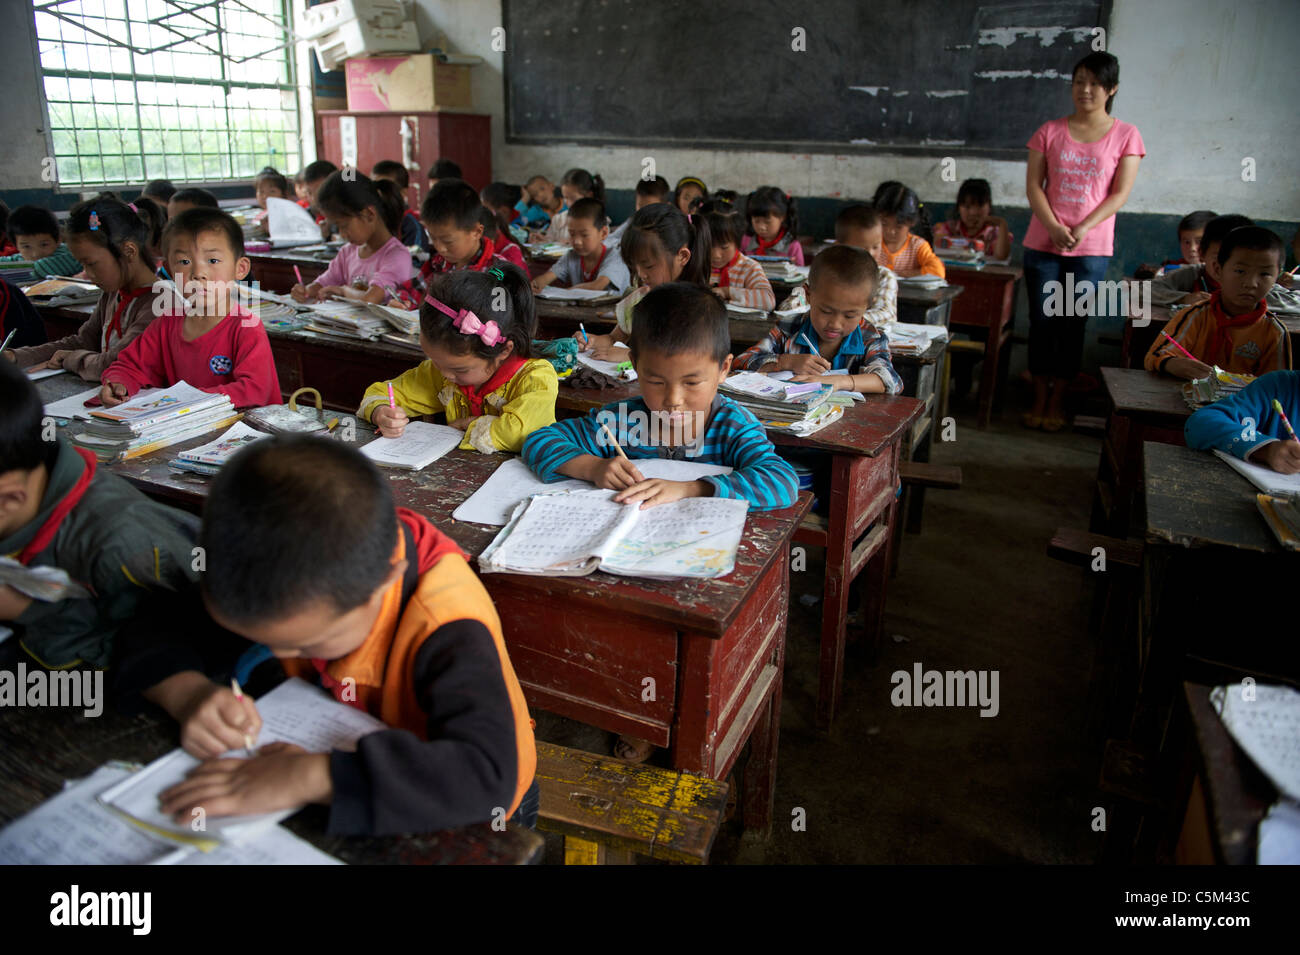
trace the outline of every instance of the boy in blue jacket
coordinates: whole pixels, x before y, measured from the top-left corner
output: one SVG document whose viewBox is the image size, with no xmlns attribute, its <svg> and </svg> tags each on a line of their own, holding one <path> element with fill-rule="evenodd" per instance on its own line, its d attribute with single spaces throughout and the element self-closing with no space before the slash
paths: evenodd
<svg viewBox="0 0 1300 955">
<path fill-rule="evenodd" d="M 1185 430 L 1188 447 L 1200 450 L 1216 449 L 1285 474 L 1300 473 L 1300 440 L 1295 439 L 1273 407 L 1273 400 L 1278 400 L 1294 428 L 1300 420 L 1300 371 L 1277 371 L 1262 376 L 1238 393 L 1199 410 L 1188 419 Z"/>
</svg>

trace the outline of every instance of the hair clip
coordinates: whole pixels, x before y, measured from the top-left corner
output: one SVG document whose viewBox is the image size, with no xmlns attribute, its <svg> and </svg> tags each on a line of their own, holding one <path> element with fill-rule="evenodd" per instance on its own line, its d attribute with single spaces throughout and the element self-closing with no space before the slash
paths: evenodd
<svg viewBox="0 0 1300 955">
<path fill-rule="evenodd" d="M 92 210 L 89 215 L 89 229 L 92 231 L 98 231 L 100 224 L 98 214 Z"/>
<path fill-rule="evenodd" d="M 487 274 L 494 276 L 499 281 L 504 281 L 505 277 L 503 270 L 498 267 L 494 267 L 494 268 L 487 270 Z"/>
<path fill-rule="evenodd" d="M 482 322 L 474 312 L 464 309 L 455 311 L 432 295 L 428 294 L 425 301 L 453 319 L 453 327 L 463 334 L 478 336 L 487 346 L 492 347 L 506 340 L 495 321 Z"/>
<path fill-rule="evenodd" d="M 130 202 L 132 203 L 128 203 L 128 208 L 130 208 L 133 212 L 138 214 L 139 210 L 134 202 Z"/>
</svg>

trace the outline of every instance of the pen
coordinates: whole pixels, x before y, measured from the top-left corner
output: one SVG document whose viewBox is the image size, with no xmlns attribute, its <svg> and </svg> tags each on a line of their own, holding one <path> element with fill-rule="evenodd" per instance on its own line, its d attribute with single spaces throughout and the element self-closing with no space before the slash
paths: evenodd
<svg viewBox="0 0 1300 955">
<path fill-rule="evenodd" d="M 299 266 L 295 264 L 293 268 L 299 284 L 306 285 L 301 274 Z"/>
<path fill-rule="evenodd" d="M 1275 398 L 1272 402 L 1272 407 L 1277 413 L 1291 438 L 1300 443 L 1300 437 L 1298 437 L 1283 409 L 1281 403 Z"/>
<path fill-rule="evenodd" d="M 1162 330 L 1160 333 L 1163 336 L 1176 346 L 1186 357 L 1194 361 L 1200 361 L 1178 342 Z"/>
<path fill-rule="evenodd" d="M 233 676 L 231 682 L 231 687 L 236 699 L 241 701 L 245 698 L 243 692 L 237 680 Z M 244 738 L 246 749 L 246 753 L 250 758 L 253 754 L 252 751 L 254 746 L 251 734 L 245 732 Z"/>
<path fill-rule="evenodd" d="M 3 352 L 8 346 L 13 337 L 16 336 L 17 328 L 13 328 L 5 338 L 2 344 L 0 344 L 0 352 Z"/>
<path fill-rule="evenodd" d="M 812 350 L 814 354 L 820 357 L 820 353 L 816 345 L 812 343 L 805 333 L 801 332 L 800 337 Z"/>
<path fill-rule="evenodd" d="M 395 403 L 393 389 L 391 381 L 387 382 L 387 388 L 390 410 L 395 410 Z"/>
<path fill-rule="evenodd" d="M 627 456 L 617 441 L 614 435 L 610 430 L 607 425 L 602 423 L 602 428 L 613 446 L 617 451 L 619 456 L 627 460 Z"/>
<path fill-rule="evenodd" d="M 585 330 L 585 325 L 580 322 L 580 331 L 582 332 L 584 343 L 584 347 L 588 345 L 589 341 L 588 336 Z"/>
</svg>

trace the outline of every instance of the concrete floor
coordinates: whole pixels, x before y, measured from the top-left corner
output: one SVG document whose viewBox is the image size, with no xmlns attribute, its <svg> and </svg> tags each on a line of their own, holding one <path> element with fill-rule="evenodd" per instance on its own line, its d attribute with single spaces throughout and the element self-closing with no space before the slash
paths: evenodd
<svg viewBox="0 0 1300 955">
<path fill-rule="evenodd" d="M 829 736 L 814 729 L 821 605 L 804 606 L 797 597 L 821 592 L 821 552 L 810 551 L 807 571 L 794 573 L 773 833 L 764 842 L 743 836 L 732 823 L 720 834 L 711 859 L 714 864 L 899 863 L 1092 863 L 1099 857 L 1101 836 L 1090 827 L 1092 807 L 1103 803 L 1096 790 L 1100 746 L 1085 739 L 1085 711 L 1093 644 L 1087 632 L 1088 598 L 1081 570 L 1047 558 L 1046 545 L 1057 525 L 1085 526 L 1101 441 L 1083 434 L 1030 432 L 1019 426 L 1019 388 L 1013 378 L 1006 410 L 984 433 L 975 429 L 973 396 L 955 402 L 956 441 L 935 446 L 932 461 L 963 467 L 963 489 L 927 493 L 923 534 L 905 536 L 899 574 L 891 581 L 879 662 L 870 666 L 865 644 L 849 644 L 842 710 Z M 998 670 L 1000 710 L 994 718 L 980 717 L 978 707 L 894 707 L 891 674 L 920 662 L 926 670 Z M 611 734 L 538 713 L 542 738 L 607 753 Z M 559 839 L 548 837 L 547 862 L 562 861 Z M 793 830 L 794 810 L 803 809 L 807 829 Z"/>
</svg>

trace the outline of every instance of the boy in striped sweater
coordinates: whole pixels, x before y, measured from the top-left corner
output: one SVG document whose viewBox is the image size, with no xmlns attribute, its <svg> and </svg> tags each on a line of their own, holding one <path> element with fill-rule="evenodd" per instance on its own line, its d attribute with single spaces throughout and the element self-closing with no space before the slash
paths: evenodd
<svg viewBox="0 0 1300 955">
<path fill-rule="evenodd" d="M 17 250 L 14 254 L 4 256 L 0 261 L 29 261 L 33 263 L 33 273 L 39 280 L 52 276 L 75 276 L 83 268 L 66 245 L 61 240 L 58 222 L 54 214 L 48 210 L 37 206 L 26 205 L 14 210 L 9 219 L 8 232 L 12 237 Z"/>
<path fill-rule="evenodd" d="M 523 446 L 524 462 L 545 482 L 573 476 L 620 492 L 614 500 L 646 507 L 697 495 L 747 499 L 755 510 L 782 508 L 794 504 L 798 491 L 797 477 L 788 463 L 779 457 L 757 418 L 729 398 L 718 394 L 718 386 L 731 370 L 730 337 L 725 309 L 716 297 L 695 285 L 673 282 L 654 287 L 637 306 L 638 319 L 631 332 L 630 356 L 638 375 L 642 396 L 610 404 L 582 418 L 567 419 L 532 433 Z M 685 482 L 643 478 L 635 461 L 649 458 L 684 459 L 733 467 L 732 473 Z M 609 437 L 611 433 L 627 457 L 623 458 Z"/>
</svg>

